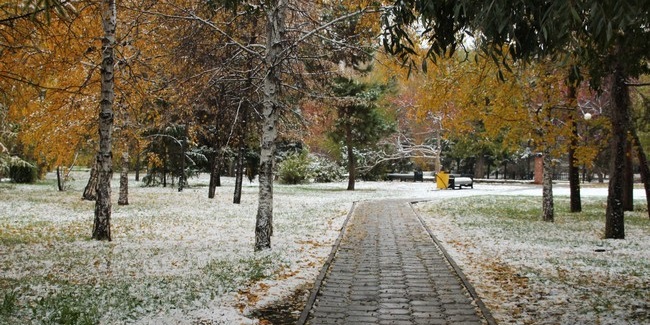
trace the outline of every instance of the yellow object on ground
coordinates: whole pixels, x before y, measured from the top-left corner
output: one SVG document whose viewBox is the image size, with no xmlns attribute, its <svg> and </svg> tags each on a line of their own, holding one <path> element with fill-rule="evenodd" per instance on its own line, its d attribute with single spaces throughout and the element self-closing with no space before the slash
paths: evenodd
<svg viewBox="0 0 650 325">
<path fill-rule="evenodd" d="M 447 189 L 449 185 L 449 174 L 448 174 L 443 171 L 441 171 L 436 174 L 436 177 L 437 189 Z"/>
</svg>

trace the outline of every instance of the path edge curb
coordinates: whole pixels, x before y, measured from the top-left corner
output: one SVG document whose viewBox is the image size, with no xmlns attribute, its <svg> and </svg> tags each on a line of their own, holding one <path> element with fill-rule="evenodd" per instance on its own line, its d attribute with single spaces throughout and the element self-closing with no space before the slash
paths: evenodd
<svg viewBox="0 0 650 325">
<path fill-rule="evenodd" d="M 316 298 L 321 286 L 324 279 L 337 252 L 346 230 L 347 225 L 353 213 L 357 206 L 357 202 L 353 202 L 352 207 L 351 207 L 341 228 L 338 238 L 337 238 L 327 259 L 323 265 L 319 274 L 317 277 L 309 297 L 301 314 L 301 315 L 296 324 L 299 325 L 304 325 L 306 322 L 312 307 L 315 302 Z"/>
<path fill-rule="evenodd" d="M 451 257 L 446 250 L 440 241 L 436 238 L 431 230 L 424 221 L 418 212 L 415 210 L 414 205 L 421 202 L 427 202 L 424 200 L 422 201 L 415 201 L 409 202 L 409 205 L 421 224 L 444 256 L 467 290 L 470 295 L 477 305 L 483 316 L 489 325 L 496 325 L 498 324 L 487 307 L 482 300 L 461 269 Z"/>
</svg>

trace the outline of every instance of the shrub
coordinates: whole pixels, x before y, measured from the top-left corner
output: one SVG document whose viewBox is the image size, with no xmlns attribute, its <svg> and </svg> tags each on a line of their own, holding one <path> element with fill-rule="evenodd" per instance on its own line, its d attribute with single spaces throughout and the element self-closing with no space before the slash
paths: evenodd
<svg viewBox="0 0 650 325">
<path fill-rule="evenodd" d="M 11 165 L 9 171 L 9 175 L 12 181 L 16 183 L 34 183 L 38 178 L 38 171 L 36 167 L 32 165 L 26 164 L 22 164 L 18 165 Z"/>
<path fill-rule="evenodd" d="M 343 173 L 341 167 L 337 163 L 326 158 L 320 157 L 315 156 L 312 160 L 312 164 L 311 168 L 313 173 L 314 181 L 320 183 L 326 183 L 340 181 L 343 177 Z"/>
<path fill-rule="evenodd" d="M 311 161 L 306 150 L 299 153 L 290 155 L 283 161 L 279 164 L 278 171 L 278 176 L 281 183 L 288 184 L 298 184 L 305 183 L 313 175 L 310 167 Z"/>
</svg>

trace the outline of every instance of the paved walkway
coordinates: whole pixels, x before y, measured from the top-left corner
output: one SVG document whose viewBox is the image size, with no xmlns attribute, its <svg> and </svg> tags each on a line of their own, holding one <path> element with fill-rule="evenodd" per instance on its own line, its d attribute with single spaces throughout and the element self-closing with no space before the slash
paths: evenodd
<svg viewBox="0 0 650 325">
<path fill-rule="evenodd" d="M 491 316 L 484 317 L 469 293 L 453 266 L 447 260 L 417 216 L 406 201 L 389 200 L 361 202 L 356 204 L 348 221 L 336 252 L 326 264 L 315 286 L 317 292 L 313 293 L 298 323 L 314 324 L 487 324 Z"/>
</svg>

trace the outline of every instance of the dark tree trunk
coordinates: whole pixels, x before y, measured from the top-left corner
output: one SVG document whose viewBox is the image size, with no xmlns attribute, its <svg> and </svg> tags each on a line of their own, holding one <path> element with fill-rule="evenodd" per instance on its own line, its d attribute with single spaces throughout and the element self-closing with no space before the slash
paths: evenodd
<svg viewBox="0 0 650 325">
<path fill-rule="evenodd" d="M 569 150 L 569 175 L 570 197 L 570 211 L 574 213 L 581 212 L 581 205 L 580 182 L 580 173 L 579 166 L 576 165 L 575 149 L 572 144 Z"/>
<path fill-rule="evenodd" d="M 217 130 L 216 138 L 214 146 L 214 152 L 215 152 L 212 164 L 211 166 L 208 198 L 213 199 L 216 194 L 216 187 L 220 187 L 221 185 L 220 179 L 222 166 L 223 166 L 223 154 L 221 148 L 221 144 L 218 132 Z"/>
<path fill-rule="evenodd" d="M 575 155 L 578 144 L 578 130 L 575 115 L 577 111 L 576 102 L 576 85 L 571 84 L 569 88 L 568 98 L 570 103 L 569 120 L 568 122 L 571 128 L 571 135 L 568 152 L 569 166 L 568 172 L 569 174 L 570 198 L 570 211 L 574 213 L 581 212 L 580 176 L 580 172 Z"/>
<path fill-rule="evenodd" d="M 545 150 L 543 158 L 543 206 L 542 217 L 543 221 L 554 222 L 554 204 L 552 184 L 553 178 L 553 164 L 552 159 L 550 155 L 550 150 Z"/>
<path fill-rule="evenodd" d="M 61 173 L 61 166 L 57 166 L 56 172 L 57 178 L 57 183 L 58 191 L 64 191 L 64 187 L 63 180 Z"/>
<path fill-rule="evenodd" d="M 236 165 L 235 186 L 233 201 L 234 204 L 240 204 L 241 200 L 242 190 L 243 177 L 244 173 L 244 167 L 245 147 L 244 145 L 240 145 L 238 153 Z"/>
<path fill-rule="evenodd" d="M 82 199 L 90 201 L 95 201 L 97 197 L 96 195 L 97 191 L 97 187 L 99 176 L 98 170 L 97 161 L 95 161 L 91 168 L 90 173 L 89 179 L 82 195 Z"/>
<path fill-rule="evenodd" d="M 167 178 L 168 166 L 167 162 L 168 158 L 168 151 L 166 147 L 165 146 L 164 152 L 164 156 L 162 157 L 163 163 L 162 179 L 163 187 L 167 187 Z"/>
<path fill-rule="evenodd" d="M 178 192 L 182 192 L 187 182 L 187 177 L 185 169 L 186 169 L 185 160 L 187 147 L 188 129 L 187 124 L 184 127 L 184 137 L 181 141 L 180 160 L 180 172 L 178 184 Z"/>
<path fill-rule="evenodd" d="M 606 214 L 605 233 L 605 238 L 618 239 L 625 239 L 624 217 L 623 200 L 622 196 L 624 185 L 624 175 L 628 125 L 629 121 L 629 106 L 630 106 L 628 89 L 626 85 L 626 74 L 621 62 L 615 64 L 613 75 L 613 81 L 611 94 L 613 99 L 610 115 L 612 130 L 609 179 L 609 183 Z"/>
<path fill-rule="evenodd" d="M 97 189 L 97 197 L 95 205 L 95 213 L 92 238 L 98 240 L 111 240 L 111 230 L 110 226 L 111 212 L 111 180 L 113 172 L 112 167 L 112 135 L 114 115 L 113 111 L 114 95 L 114 46 L 116 39 L 116 28 L 117 20 L 115 0 L 102 0 L 101 5 L 101 11 L 104 35 L 102 39 L 102 59 L 100 71 L 101 75 L 101 95 L 99 119 L 99 151 L 97 155 L 97 162 L 99 177 Z"/>
<path fill-rule="evenodd" d="M 241 200 L 242 191 L 242 187 L 244 172 L 245 159 L 246 149 L 246 145 L 245 138 L 246 140 L 247 118 L 247 109 L 244 107 L 242 111 L 242 119 L 240 124 L 239 137 L 238 135 L 239 145 L 237 160 L 236 164 L 235 187 L 233 198 L 233 204 L 240 204 Z"/>
<path fill-rule="evenodd" d="M 483 178 L 485 174 L 485 157 L 482 155 L 478 155 L 477 159 L 476 160 L 474 171 L 474 178 Z"/>
<path fill-rule="evenodd" d="M 136 158 L 135 167 L 135 181 L 138 182 L 140 181 L 140 176 L 139 174 L 141 166 L 141 154 L 137 154 Z"/>
<path fill-rule="evenodd" d="M 352 131 L 351 126 L 347 125 L 346 128 L 346 142 L 347 148 L 348 170 L 348 183 L 347 190 L 351 191 L 355 190 L 356 170 L 356 158 L 354 154 L 352 136 Z"/>
<path fill-rule="evenodd" d="M 129 205 L 128 198 L 128 186 L 129 156 L 127 151 L 122 154 L 121 162 L 120 185 L 118 203 L 118 205 Z"/>
<path fill-rule="evenodd" d="M 211 199 L 215 197 L 216 193 L 216 187 L 220 187 L 220 173 L 222 162 L 221 163 L 222 158 L 220 153 L 215 153 L 214 161 L 212 165 L 210 176 L 209 190 L 208 197 Z"/>
<path fill-rule="evenodd" d="M 644 185 L 646 195 L 646 199 L 648 208 L 648 214 L 650 219 L 650 169 L 648 165 L 647 157 L 641 144 L 636 129 L 632 126 L 631 131 L 632 137 L 637 150 L 638 157 L 640 169 L 641 179 Z"/>
<path fill-rule="evenodd" d="M 633 211 L 634 209 L 633 195 L 634 183 L 633 162 L 632 149 L 633 151 L 632 142 L 627 138 L 626 145 L 625 163 L 624 178 L 623 205 L 624 211 Z"/>
</svg>

